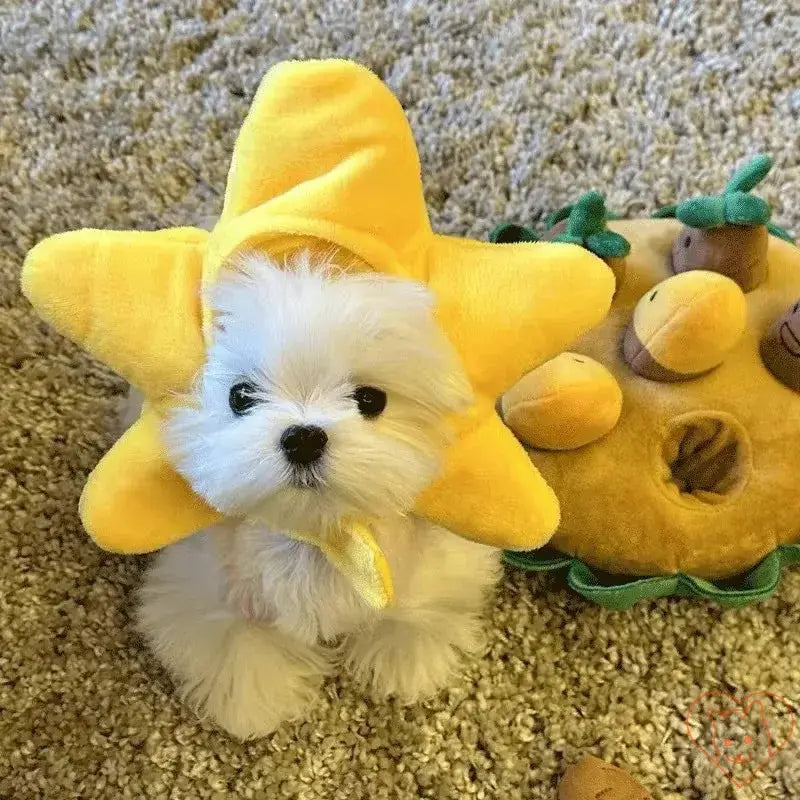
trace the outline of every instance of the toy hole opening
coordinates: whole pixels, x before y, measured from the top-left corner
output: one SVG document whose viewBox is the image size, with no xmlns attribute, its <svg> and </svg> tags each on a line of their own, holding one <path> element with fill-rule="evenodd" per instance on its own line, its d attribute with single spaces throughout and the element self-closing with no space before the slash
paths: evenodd
<svg viewBox="0 0 800 800">
<path fill-rule="evenodd" d="M 497 228 L 493 235 L 493 241 L 498 244 L 517 243 L 531 241 L 531 233 L 524 226 L 513 223 L 508 223 Z"/>
<path fill-rule="evenodd" d="M 729 415 L 692 413 L 681 416 L 672 420 L 662 446 L 662 455 L 666 468 L 666 479 L 682 497 L 707 504 L 717 504 L 730 499 L 744 486 L 750 473 L 751 457 L 749 442 L 746 432 L 739 422 Z"/>
</svg>

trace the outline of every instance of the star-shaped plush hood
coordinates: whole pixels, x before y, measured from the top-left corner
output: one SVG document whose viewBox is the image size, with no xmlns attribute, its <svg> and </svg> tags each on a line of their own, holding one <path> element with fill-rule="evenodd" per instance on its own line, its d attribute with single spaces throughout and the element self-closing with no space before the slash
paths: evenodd
<svg viewBox="0 0 800 800">
<path fill-rule="evenodd" d="M 363 67 L 345 60 L 281 63 L 266 75 L 236 143 L 221 217 L 211 233 L 188 227 L 149 232 L 83 230 L 56 235 L 40 243 L 27 255 L 22 278 L 25 293 L 43 317 L 143 391 L 148 400 L 141 417 L 101 461 L 87 482 L 80 505 L 84 526 L 102 547 L 121 552 L 141 552 L 160 548 L 220 518 L 173 469 L 161 442 L 161 421 L 179 394 L 187 390 L 201 366 L 212 334 L 210 311 L 203 305 L 201 287 L 213 283 L 226 260 L 237 251 L 259 248 L 277 256 L 307 245 L 333 247 L 373 270 L 426 283 L 437 297 L 437 321 L 455 347 L 477 396 L 475 408 L 454 423 L 456 438 L 446 456 L 442 475 L 419 497 L 416 512 L 468 538 L 509 549 L 532 549 L 548 541 L 560 519 L 556 498 L 495 412 L 495 399 L 526 371 L 557 354 L 606 315 L 614 288 L 613 274 L 601 260 L 576 245 L 546 243 L 495 245 L 433 234 L 424 203 L 417 151 L 401 106 L 379 79 Z"/>
</svg>

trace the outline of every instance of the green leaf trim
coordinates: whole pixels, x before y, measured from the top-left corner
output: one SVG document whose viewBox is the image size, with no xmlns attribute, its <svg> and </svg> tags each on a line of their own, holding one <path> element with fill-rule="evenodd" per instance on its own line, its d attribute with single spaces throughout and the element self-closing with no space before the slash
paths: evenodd
<svg viewBox="0 0 800 800">
<path fill-rule="evenodd" d="M 544 223 L 545 230 L 549 230 L 557 224 L 570 216 L 575 204 L 571 204 L 562 207 L 553 212 L 544 219 Z M 606 222 L 610 221 L 621 220 L 624 216 L 605 208 L 604 217 Z"/>
<path fill-rule="evenodd" d="M 725 219 L 729 224 L 738 225 L 764 225 L 769 221 L 771 214 L 770 206 L 763 199 L 744 192 L 733 191 L 724 193 L 723 197 L 725 201 Z"/>
<path fill-rule="evenodd" d="M 767 555 L 759 564 L 735 578 L 715 582 L 682 573 L 632 579 L 621 576 L 610 576 L 594 570 L 580 559 L 562 554 L 549 547 L 527 552 L 504 552 L 504 560 L 510 565 L 530 572 L 565 572 L 568 585 L 581 596 L 606 608 L 621 610 L 630 608 L 638 602 L 649 599 L 671 596 L 702 598 L 729 607 L 739 607 L 768 599 L 778 588 L 783 568 L 800 563 L 800 544 L 782 545 Z"/>
<path fill-rule="evenodd" d="M 489 236 L 489 242 L 501 244 L 524 242 L 537 242 L 538 238 L 532 229 L 526 226 L 511 222 L 503 222 L 494 227 Z"/>
<path fill-rule="evenodd" d="M 677 204 L 669 204 L 671 205 L 664 206 L 652 213 L 651 218 L 675 218 L 678 206 Z"/>
<path fill-rule="evenodd" d="M 627 256 L 630 251 L 630 246 L 627 240 L 619 234 L 608 230 L 606 222 L 609 217 L 603 196 L 594 190 L 583 194 L 574 205 L 565 207 L 550 217 L 560 221 L 566 217 L 567 225 L 563 232 L 554 237 L 552 241 L 580 245 L 601 258 L 621 258 Z M 564 217 L 562 213 L 568 209 L 568 216 Z"/>
<path fill-rule="evenodd" d="M 796 244 L 796 240 L 791 233 L 779 226 L 769 221 L 766 226 L 770 234 L 782 239 L 792 244 Z"/>
<path fill-rule="evenodd" d="M 605 230 L 598 233 L 592 234 L 586 238 L 586 246 L 592 252 L 605 258 L 624 258 L 629 254 L 631 248 L 629 242 L 624 237 L 617 233 L 609 230 Z"/>
<path fill-rule="evenodd" d="M 749 162 L 736 171 L 726 186 L 725 193 L 740 192 L 749 192 L 764 180 L 771 169 L 773 164 L 772 158 L 766 154 L 758 154 Z"/>
<path fill-rule="evenodd" d="M 770 206 L 764 200 L 748 193 L 766 177 L 772 166 L 772 160 L 766 153 L 756 156 L 734 173 L 722 194 L 700 196 L 657 210 L 652 216 L 656 218 L 676 217 L 687 226 L 702 229 L 718 228 L 727 225 L 749 226 L 754 225 L 767 225 L 771 215 Z"/>
<path fill-rule="evenodd" d="M 700 196 L 690 199 L 678 205 L 676 211 L 676 217 L 687 226 L 704 229 L 721 227 L 727 223 L 725 213 L 726 201 L 724 196 Z"/>
<path fill-rule="evenodd" d="M 548 230 L 560 222 L 568 218 L 574 206 L 573 204 L 562 207 L 553 212 L 545 218 L 544 223 L 545 229 Z"/>
<path fill-rule="evenodd" d="M 584 238 L 591 234 L 605 229 L 605 206 L 603 197 L 597 191 L 591 191 L 586 193 L 574 204 L 568 218 L 566 231 L 573 236 Z"/>
</svg>

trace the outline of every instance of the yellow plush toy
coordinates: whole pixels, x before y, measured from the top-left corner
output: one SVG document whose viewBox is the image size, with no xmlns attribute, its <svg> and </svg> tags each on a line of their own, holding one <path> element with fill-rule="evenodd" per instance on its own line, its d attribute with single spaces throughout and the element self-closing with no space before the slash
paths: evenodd
<svg viewBox="0 0 800 800">
<path fill-rule="evenodd" d="M 526 549 L 546 543 L 559 523 L 557 499 L 495 412 L 496 398 L 529 368 L 548 360 L 606 315 L 614 286 L 613 275 L 599 258 L 572 244 L 520 244 L 503 247 L 433 234 L 424 204 L 418 157 L 407 121 L 397 100 L 372 73 L 350 62 L 332 61 L 283 63 L 270 71 L 259 89 L 235 146 L 221 218 L 211 232 L 188 227 L 151 232 L 81 230 L 53 236 L 36 246 L 26 259 L 22 279 L 24 292 L 43 317 L 143 391 L 147 400 L 141 417 L 101 461 L 88 480 L 79 507 L 87 531 L 104 548 L 129 554 L 157 549 L 214 522 L 220 515 L 183 481 L 167 458 L 160 438 L 162 420 L 201 367 L 212 333 L 211 317 L 200 296 L 233 254 L 246 248 L 264 250 L 278 257 L 298 248 L 335 249 L 362 267 L 427 283 L 437 299 L 437 320 L 456 348 L 478 399 L 472 411 L 453 422 L 456 436 L 440 476 L 418 500 L 417 512 L 467 537 L 506 548 Z M 297 532 L 298 537 L 315 541 L 357 584 L 374 586 L 382 561 L 367 527 L 345 524 L 333 541 L 319 541 L 313 532 Z M 387 592 L 371 592 L 371 603 L 384 604 Z"/>
<path fill-rule="evenodd" d="M 550 549 L 525 555 L 509 554 L 509 560 L 531 570 L 567 569 L 570 584 L 584 595 L 609 606 L 624 607 L 644 597 L 673 594 L 698 595 L 734 605 L 766 597 L 776 588 L 782 566 L 800 560 L 800 494 L 797 489 L 800 455 L 800 251 L 785 232 L 769 223 L 769 207 L 749 192 L 766 174 L 772 162 L 761 155 L 737 172 L 721 196 L 695 198 L 658 214 L 666 218 L 607 222 L 601 197 L 589 194 L 565 212 L 571 223 L 545 235 L 581 242 L 601 256 L 624 257 L 625 265 L 610 316 L 566 353 L 528 374 L 505 395 L 501 404 L 506 421 L 529 447 L 529 455 L 562 500 L 563 517 Z"/>
</svg>

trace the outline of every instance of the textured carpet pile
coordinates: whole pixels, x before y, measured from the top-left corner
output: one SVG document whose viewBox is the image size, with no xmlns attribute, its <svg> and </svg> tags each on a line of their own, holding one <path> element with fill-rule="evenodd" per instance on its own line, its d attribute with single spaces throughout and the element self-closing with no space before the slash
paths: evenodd
<svg viewBox="0 0 800 800">
<path fill-rule="evenodd" d="M 344 680 L 331 682 L 307 721 L 285 726 L 268 740 L 242 745 L 197 720 L 173 697 L 172 686 L 131 632 L 131 598 L 145 560 L 101 554 L 83 535 L 75 511 L 87 473 L 112 441 L 112 418 L 123 384 L 36 320 L 16 287 L 24 251 L 45 235 L 76 227 L 154 228 L 196 221 L 218 212 L 231 146 L 260 76 L 278 59 L 337 55 L 363 60 L 388 82 L 406 107 L 420 147 L 432 220 L 440 231 L 483 237 L 502 217 L 531 222 L 590 187 L 607 192 L 612 209 L 636 214 L 694 192 L 719 191 L 735 164 L 761 149 L 774 155 L 777 164 L 762 192 L 774 205 L 776 221 L 798 232 L 800 219 L 800 20 L 785 2 L 608 0 L 406 0 L 117 0 L 6 0 L 0 4 L 0 798 L 189 798 L 208 799 L 551 798 L 564 767 L 589 752 L 631 769 L 657 798 L 800 798 L 800 731 L 746 788 L 734 790 L 689 741 L 682 718 L 700 692 L 767 690 L 800 701 L 800 569 L 787 574 L 776 597 L 761 606 L 730 612 L 696 601 L 659 601 L 616 614 L 590 606 L 549 579 L 510 574 L 488 614 L 488 651 L 436 699 L 416 707 L 367 702 Z"/>
</svg>

